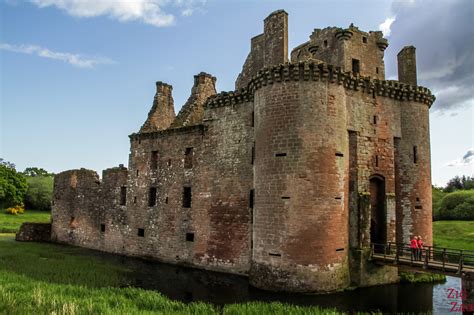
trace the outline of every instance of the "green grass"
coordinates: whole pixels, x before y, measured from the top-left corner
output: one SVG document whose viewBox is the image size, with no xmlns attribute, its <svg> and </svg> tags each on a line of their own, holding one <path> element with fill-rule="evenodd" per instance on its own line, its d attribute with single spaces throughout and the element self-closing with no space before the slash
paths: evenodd
<svg viewBox="0 0 474 315">
<path fill-rule="evenodd" d="M 49 211 L 26 210 L 24 214 L 13 215 L 6 213 L 4 209 L 0 209 L 0 233 L 17 233 L 22 223 L 27 222 L 35 222 L 46 223 L 50 222 L 51 215 Z"/>
<path fill-rule="evenodd" d="M 434 246 L 455 249 L 474 250 L 474 221 L 433 221 L 433 226 Z"/>
<path fill-rule="evenodd" d="M 14 242 L 14 234 L 0 234 L 0 314 L 227 314 L 339 314 L 333 310 L 323 310 L 317 307 L 301 307 L 278 303 L 261 303 L 257 302 L 227 305 L 223 308 L 204 303 L 194 303 L 188 304 L 171 300 L 157 292 L 134 288 L 118 288 L 125 282 L 127 272 L 132 272 L 119 265 L 95 255 L 91 255 L 92 251 L 86 249 L 55 244 L 18 242 Z"/>
</svg>

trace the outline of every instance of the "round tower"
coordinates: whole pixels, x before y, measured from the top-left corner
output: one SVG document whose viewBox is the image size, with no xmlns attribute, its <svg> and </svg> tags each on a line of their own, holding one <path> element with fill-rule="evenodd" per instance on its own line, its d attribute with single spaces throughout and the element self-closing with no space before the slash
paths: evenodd
<svg viewBox="0 0 474 315">
<path fill-rule="evenodd" d="M 397 206 L 397 221 L 402 223 L 398 224 L 397 235 L 397 242 L 408 243 L 413 236 L 422 236 L 426 245 L 433 245 L 432 240 L 432 194 L 429 125 L 429 109 L 432 102 L 432 98 L 426 98 L 424 102 L 419 99 L 429 92 L 426 88 L 417 86 L 415 46 L 406 46 L 398 53 L 399 82 L 412 85 L 407 87 L 407 98 L 400 102 L 400 114 L 401 138 L 395 139 L 396 159 L 396 184 Z"/>
<path fill-rule="evenodd" d="M 255 202 L 254 207 L 252 263 L 250 273 L 250 284 L 263 289 L 302 292 L 328 292 L 346 288 L 349 284 L 348 257 L 348 189 L 346 176 L 348 168 L 348 138 L 345 113 L 345 91 L 342 85 L 328 83 L 328 70 L 322 65 L 300 63 L 280 65 L 264 72 L 254 81 L 255 131 L 255 151 L 254 174 Z"/>
</svg>

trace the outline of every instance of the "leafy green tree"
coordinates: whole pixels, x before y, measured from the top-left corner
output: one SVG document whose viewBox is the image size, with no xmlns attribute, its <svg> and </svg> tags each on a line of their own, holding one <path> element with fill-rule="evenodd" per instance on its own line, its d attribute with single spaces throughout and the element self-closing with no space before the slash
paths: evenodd
<svg viewBox="0 0 474 315">
<path fill-rule="evenodd" d="M 54 177 L 47 175 L 49 176 L 31 176 L 27 177 L 28 189 L 25 195 L 25 204 L 26 208 L 30 209 L 43 210 L 51 210 L 51 205 L 53 189 L 53 183 Z"/>
<path fill-rule="evenodd" d="M 23 175 L 28 176 L 34 177 L 35 176 L 54 176 L 54 174 L 52 173 L 48 173 L 45 169 L 36 167 L 28 167 L 23 171 Z"/>
<path fill-rule="evenodd" d="M 28 187 L 25 177 L 20 173 L 15 170 L 15 165 L 0 158 L 0 207 L 7 207 L 19 205 L 23 203 L 24 196 Z"/>
<path fill-rule="evenodd" d="M 465 190 L 474 189 L 474 177 L 466 176 L 463 175 L 462 177 L 456 176 L 450 180 L 449 181 L 444 189 L 445 192 L 452 192 L 458 190 Z"/>
</svg>

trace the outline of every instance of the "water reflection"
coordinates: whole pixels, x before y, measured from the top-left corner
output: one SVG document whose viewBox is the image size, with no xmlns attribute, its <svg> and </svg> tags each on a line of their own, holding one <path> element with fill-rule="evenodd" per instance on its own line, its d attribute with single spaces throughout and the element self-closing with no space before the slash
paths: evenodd
<svg viewBox="0 0 474 315">
<path fill-rule="evenodd" d="M 158 291 L 172 299 L 188 302 L 195 301 L 202 301 L 220 305 L 251 301 L 277 301 L 299 305 L 318 305 L 322 307 L 336 308 L 341 311 L 381 311 L 385 313 L 408 312 L 432 312 L 436 314 L 445 314 L 450 313 L 451 303 L 457 299 L 450 299 L 447 294 L 449 288 L 460 290 L 461 283 L 459 278 L 448 277 L 447 283 L 441 284 L 407 284 L 389 285 L 359 289 L 330 295 L 309 295 L 278 293 L 261 290 L 249 286 L 248 281 L 246 277 L 206 271 L 125 257 L 120 257 L 100 253 L 96 254 L 107 260 L 111 259 L 133 271 L 125 275 L 123 286 L 131 286 Z"/>
</svg>

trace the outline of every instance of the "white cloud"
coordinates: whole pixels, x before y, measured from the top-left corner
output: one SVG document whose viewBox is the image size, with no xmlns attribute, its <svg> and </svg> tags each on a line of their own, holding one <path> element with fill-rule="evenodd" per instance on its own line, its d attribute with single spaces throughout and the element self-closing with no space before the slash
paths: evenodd
<svg viewBox="0 0 474 315">
<path fill-rule="evenodd" d="M 396 16 L 392 16 L 394 17 L 388 17 L 384 22 L 379 25 L 379 30 L 383 32 L 384 36 L 386 37 L 390 36 L 391 32 L 391 27 L 392 23 L 396 20 Z"/>
<path fill-rule="evenodd" d="M 176 20 L 174 15 L 164 11 L 163 7 L 170 5 L 180 8 L 182 16 L 189 16 L 193 14 L 196 7 L 205 4 L 205 0 L 112 0 L 29 0 L 40 8 L 52 6 L 62 10 L 73 16 L 80 17 L 86 17 L 106 16 L 123 22 L 134 21 L 138 21 L 158 27 L 170 26 L 174 24 Z"/>
<path fill-rule="evenodd" d="M 467 152 L 462 158 L 458 159 L 457 159 L 446 164 L 446 166 L 463 166 L 474 165 L 474 148 L 470 149 Z"/>
<path fill-rule="evenodd" d="M 84 68 L 93 68 L 97 65 L 102 64 L 111 64 L 116 63 L 112 60 L 107 58 L 101 57 L 89 57 L 78 54 L 67 53 L 63 52 L 55 52 L 43 47 L 38 46 L 34 45 L 13 45 L 6 43 L 0 43 L 0 50 L 9 51 L 19 53 L 36 55 L 40 57 L 52 59 L 62 61 L 70 64 L 77 67 Z"/>
</svg>

